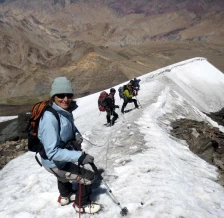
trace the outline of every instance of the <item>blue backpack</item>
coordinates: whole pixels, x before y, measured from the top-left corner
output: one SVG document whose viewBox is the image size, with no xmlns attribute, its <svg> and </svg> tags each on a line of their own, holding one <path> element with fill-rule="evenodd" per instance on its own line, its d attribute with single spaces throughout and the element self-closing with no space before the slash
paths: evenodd
<svg viewBox="0 0 224 218">
<path fill-rule="evenodd" d="M 127 88 L 127 85 L 126 85 L 119 87 L 119 90 L 118 88 L 120 98 L 124 100 L 127 100 L 127 98 L 124 94 L 124 92 Z"/>
<path fill-rule="evenodd" d="M 124 91 L 124 86 L 120 86 L 122 87 L 118 87 L 120 88 L 118 89 L 120 98 L 123 99 L 125 98 L 123 93 Z"/>
</svg>

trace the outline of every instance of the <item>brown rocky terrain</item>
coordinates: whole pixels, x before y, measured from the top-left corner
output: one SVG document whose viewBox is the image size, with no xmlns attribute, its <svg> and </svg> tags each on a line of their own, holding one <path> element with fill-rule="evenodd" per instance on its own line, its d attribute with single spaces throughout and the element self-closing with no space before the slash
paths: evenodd
<svg viewBox="0 0 224 218">
<path fill-rule="evenodd" d="M 48 98 L 51 83 L 54 78 L 60 75 L 65 75 L 71 80 L 75 88 L 76 97 L 81 96 L 101 90 L 168 65 L 197 56 L 205 57 L 216 67 L 224 71 L 223 55 L 224 17 L 224 2 L 220 0 L 165 0 L 159 3 L 155 0 L 124 1 L 112 0 L 28 0 L 0 0 L 0 94 L 0 104 L 31 104 L 44 98 Z"/>
</svg>

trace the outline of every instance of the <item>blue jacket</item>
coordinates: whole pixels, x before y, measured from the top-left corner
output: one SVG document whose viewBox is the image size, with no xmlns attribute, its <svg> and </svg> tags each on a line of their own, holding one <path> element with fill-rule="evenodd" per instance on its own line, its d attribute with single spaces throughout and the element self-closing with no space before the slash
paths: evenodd
<svg viewBox="0 0 224 218">
<path fill-rule="evenodd" d="M 51 168 L 58 167 L 59 165 L 62 167 L 68 162 L 77 162 L 82 153 L 81 151 L 69 150 L 63 148 L 66 142 L 75 138 L 75 134 L 80 134 L 74 123 L 72 114 L 53 103 L 52 107 L 58 112 L 60 120 L 61 129 L 59 134 L 59 127 L 58 122 L 55 116 L 49 111 L 45 111 L 43 116 L 40 120 L 38 131 L 38 137 L 43 145 L 48 159 L 42 159 L 42 163 L 44 167 Z M 57 163 L 57 166 L 54 164 Z"/>
</svg>

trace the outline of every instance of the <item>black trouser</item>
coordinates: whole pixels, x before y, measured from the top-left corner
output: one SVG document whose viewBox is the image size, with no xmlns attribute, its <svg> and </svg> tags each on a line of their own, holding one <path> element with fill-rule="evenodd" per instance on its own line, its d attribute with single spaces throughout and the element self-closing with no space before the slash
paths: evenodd
<svg viewBox="0 0 224 218">
<path fill-rule="evenodd" d="M 110 111 L 107 111 L 107 116 L 106 114 L 107 122 L 107 123 L 111 123 L 113 126 L 115 122 L 118 118 L 118 114 L 113 110 L 113 111 L 108 110 Z M 113 116 L 112 121 L 111 120 L 111 116 Z"/>
<path fill-rule="evenodd" d="M 130 98 L 130 99 L 125 100 L 123 103 L 122 107 L 121 112 L 124 113 L 124 109 L 127 105 L 128 103 L 132 103 L 133 102 L 135 106 L 135 108 L 138 108 L 137 100 L 135 99 Z"/>
<path fill-rule="evenodd" d="M 67 197 L 72 193 L 74 193 L 74 191 L 72 187 L 72 183 L 68 182 L 63 182 L 59 180 L 57 180 L 58 184 L 58 188 L 59 192 L 62 197 Z"/>
<path fill-rule="evenodd" d="M 75 181 L 79 183 L 78 185 L 78 189 L 76 194 L 75 203 L 76 205 L 81 206 L 88 204 L 90 201 L 90 196 L 92 192 L 92 188 L 91 184 L 86 184 L 85 180 L 83 179 L 87 179 L 89 183 L 93 181 L 94 177 L 94 172 L 91 171 L 83 168 L 78 167 L 76 164 L 72 163 L 67 163 L 63 169 L 59 169 L 70 173 L 70 175 L 66 175 L 66 177 L 58 177 L 58 188 L 61 196 L 63 197 L 67 197 L 72 193 L 74 193 L 74 190 L 72 188 L 72 184 L 68 181 Z M 83 181 L 79 181 L 79 177 L 81 180 Z M 79 201 L 80 196 L 81 197 L 80 202 Z"/>
<path fill-rule="evenodd" d="M 78 184 L 78 188 L 76 194 L 75 200 L 75 204 L 79 206 L 79 203 L 82 205 L 81 206 L 88 204 L 91 200 L 90 201 L 90 196 L 92 192 L 92 188 L 91 185 Z M 65 183 L 58 180 L 58 188 L 61 196 L 63 197 L 67 197 L 73 193 L 74 193 L 74 191 L 72 187 L 72 183 L 68 182 L 65 182 Z M 81 193 L 81 201 L 80 203 L 79 201 L 80 195 L 80 191 Z"/>
</svg>

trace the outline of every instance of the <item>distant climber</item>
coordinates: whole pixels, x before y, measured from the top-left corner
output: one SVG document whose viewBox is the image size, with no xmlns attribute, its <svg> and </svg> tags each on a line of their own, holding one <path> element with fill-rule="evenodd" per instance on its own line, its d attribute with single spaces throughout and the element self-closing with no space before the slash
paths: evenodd
<svg viewBox="0 0 224 218">
<path fill-rule="evenodd" d="M 107 122 L 107 126 L 113 126 L 115 122 L 118 118 L 118 114 L 115 111 L 116 108 L 120 108 L 119 107 L 118 105 L 115 105 L 115 100 L 114 96 L 116 92 L 117 91 L 113 88 L 111 88 L 110 91 L 109 95 L 105 98 L 106 106 L 106 110 L 107 114 L 106 116 Z M 111 120 L 112 115 L 113 117 Z"/>
<path fill-rule="evenodd" d="M 138 106 L 137 101 L 138 100 L 132 98 L 136 95 L 135 94 L 133 91 L 132 84 L 132 83 L 128 83 L 128 85 L 124 86 L 124 92 L 123 90 L 124 97 L 124 101 L 121 109 L 121 113 L 124 113 L 124 110 L 128 103 L 132 103 L 133 102 L 135 106 L 135 108 L 139 108 L 139 104 Z"/>
<path fill-rule="evenodd" d="M 139 79 L 134 78 L 134 79 L 130 81 L 131 86 L 133 90 L 133 94 L 134 92 L 137 97 L 138 94 L 139 89 L 140 91 L 140 84 L 139 84 L 141 80 Z"/>
</svg>

